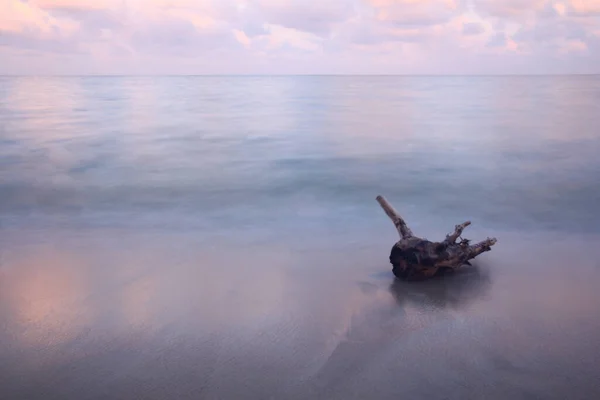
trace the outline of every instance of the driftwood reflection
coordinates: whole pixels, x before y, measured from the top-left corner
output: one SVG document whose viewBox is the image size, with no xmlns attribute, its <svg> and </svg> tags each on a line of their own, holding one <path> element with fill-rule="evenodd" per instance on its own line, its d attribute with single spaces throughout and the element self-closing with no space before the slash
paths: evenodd
<svg viewBox="0 0 600 400">
<path fill-rule="evenodd" d="M 426 281 L 416 282 L 406 282 L 396 278 L 389 287 L 390 292 L 398 304 L 403 307 L 409 306 L 421 308 L 460 308 L 486 296 L 489 291 L 492 282 L 488 270 L 474 266 L 443 274 Z"/>
</svg>

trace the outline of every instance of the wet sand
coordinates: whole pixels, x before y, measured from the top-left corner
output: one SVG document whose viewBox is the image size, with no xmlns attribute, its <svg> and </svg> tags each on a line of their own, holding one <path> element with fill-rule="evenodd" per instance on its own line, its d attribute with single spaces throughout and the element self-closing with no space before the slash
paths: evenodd
<svg viewBox="0 0 600 400">
<path fill-rule="evenodd" d="M 55 232 L 51 236 L 42 231 L 4 234 L 0 284 L 0 399 L 176 399 L 285 398 L 350 399 L 354 398 L 507 399 L 588 399 L 600 396 L 597 368 L 600 351 L 600 316 L 598 312 L 600 275 L 598 238 L 587 236 L 569 238 L 532 236 L 498 235 L 501 240 L 491 253 L 482 256 L 475 267 L 431 282 L 406 284 L 393 279 L 387 260 L 390 241 L 372 239 L 366 243 L 286 241 L 264 243 L 204 241 L 187 234 L 146 233 L 121 231 Z"/>
</svg>

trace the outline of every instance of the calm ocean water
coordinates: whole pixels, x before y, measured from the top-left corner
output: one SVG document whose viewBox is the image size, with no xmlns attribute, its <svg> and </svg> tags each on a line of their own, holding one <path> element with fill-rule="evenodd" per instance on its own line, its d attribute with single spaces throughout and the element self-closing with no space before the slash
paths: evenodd
<svg viewBox="0 0 600 400">
<path fill-rule="evenodd" d="M 169 398 L 398 398 L 591 398 L 600 396 L 596 375 L 600 353 L 600 317 L 597 312 L 600 277 L 600 76 L 526 77 L 0 77 L 0 360 L 0 399 Z M 500 241 L 473 272 L 427 286 L 405 286 L 394 281 L 386 258 L 397 233 L 374 199 L 383 193 L 408 221 L 415 233 L 439 240 L 457 223 L 469 219 L 474 224 L 464 235 L 474 240 L 496 235 Z"/>
<path fill-rule="evenodd" d="M 600 112 L 600 77 L 578 77 L 335 77 L 1 78 L 0 83 L 0 216 L 4 226 L 112 226 L 202 229 L 210 232 L 245 229 L 280 233 L 292 224 L 296 233 L 333 229 L 350 234 L 371 227 L 380 216 L 373 197 L 382 192 L 414 221 L 455 221 L 467 218 L 490 229 L 595 232 L 600 231 L 600 157 Z"/>
</svg>

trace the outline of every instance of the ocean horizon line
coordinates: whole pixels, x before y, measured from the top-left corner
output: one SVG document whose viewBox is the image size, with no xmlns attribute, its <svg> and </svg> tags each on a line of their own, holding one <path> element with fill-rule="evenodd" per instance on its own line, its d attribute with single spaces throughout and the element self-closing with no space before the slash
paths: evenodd
<svg viewBox="0 0 600 400">
<path fill-rule="evenodd" d="M 17 74 L 0 74 L 0 78 L 18 78 L 22 77 L 43 78 L 66 77 L 408 77 L 436 78 L 459 77 L 587 77 L 600 76 L 600 72 L 596 73 L 566 73 L 552 74 L 548 73 L 528 74 L 329 74 L 325 73 L 319 74 L 269 74 L 265 73 L 261 74 L 115 74 Z"/>
</svg>

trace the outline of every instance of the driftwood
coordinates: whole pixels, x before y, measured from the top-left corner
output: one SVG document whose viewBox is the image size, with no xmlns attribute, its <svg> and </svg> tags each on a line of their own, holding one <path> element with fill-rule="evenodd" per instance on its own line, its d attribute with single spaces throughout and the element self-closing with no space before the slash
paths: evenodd
<svg viewBox="0 0 600 400">
<path fill-rule="evenodd" d="M 461 236 L 464 229 L 472 223 L 468 221 L 456 226 L 454 232 L 450 234 L 441 242 L 432 242 L 414 235 L 404 220 L 394 209 L 383 196 L 377 196 L 377 201 L 394 224 L 401 238 L 393 247 L 389 258 L 393 268 L 393 272 L 396 277 L 407 280 L 420 280 L 430 278 L 441 272 L 458 269 L 464 265 L 470 265 L 470 260 L 485 252 L 490 251 L 492 246 L 498 241 L 494 238 L 489 238 L 475 245 L 470 245 L 470 240 L 462 239 L 459 243 L 457 241 Z"/>
</svg>

